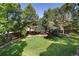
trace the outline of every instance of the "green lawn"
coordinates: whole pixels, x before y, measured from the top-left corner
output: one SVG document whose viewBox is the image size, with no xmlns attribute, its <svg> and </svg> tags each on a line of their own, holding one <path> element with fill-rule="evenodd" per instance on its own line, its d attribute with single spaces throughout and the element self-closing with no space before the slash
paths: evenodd
<svg viewBox="0 0 79 59">
<path fill-rule="evenodd" d="M 15 55 L 16 57 L 16 55 L 31 56 L 40 56 L 38 55 L 45 56 L 53 56 L 51 55 L 55 56 L 53 55 L 57 56 L 55 55 L 60 56 L 58 55 L 62 56 L 66 55 L 64 56 L 69 55 L 67 56 L 71 55 L 75 55 L 76 53 L 76 49 L 79 44 L 79 38 L 74 38 L 70 37 L 72 38 L 68 37 L 70 38 L 66 37 L 55 37 L 47 38 L 43 36 L 34 36 L 30 37 L 27 37 L 20 40 L 15 43 L 10 43 L 9 45 L 2 49 L 0 49 L 0 55 L 9 55 L 7 56 L 11 55 Z"/>
</svg>

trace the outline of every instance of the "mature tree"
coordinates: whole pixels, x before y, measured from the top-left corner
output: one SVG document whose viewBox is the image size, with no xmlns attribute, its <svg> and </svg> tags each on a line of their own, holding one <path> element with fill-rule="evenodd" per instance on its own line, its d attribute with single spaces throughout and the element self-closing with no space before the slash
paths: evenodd
<svg viewBox="0 0 79 59">
<path fill-rule="evenodd" d="M 20 4 L 8 4 L 7 6 L 8 6 L 7 8 L 9 9 L 7 10 L 7 16 L 9 21 L 13 24 L 13 28 L 12 29 L 13 31 L 19 31 L 21 26 L 20 24 L 21 24 L 21 7 L 20 7 Z M 9 7 L 10 5 L 11 7 Z M 12 6 L 13 6 L 13 7 Z M 15 7 L 14 7 L 15 6 Z M 13 8 L 13 9 L 12 9 Z"/>
<path fill-rule="evenodd" d="M 24 24 L 30 28 L 31 30 L 31 26 L 32 27 L 37 25 L 38 17 L 35 10 L 32 5 L 33 4 L 28 4 L 28 5 L 24 10 L 24 14 L 23 12 L 24 16 Z"/>
<path fill-rule="evenodd" d="M 50 8 L 46 11 L 44 12 L 43 21 L 43 26 L 44 26 L 46 30 L 54 29 L 55 27 L 55 29 L 59 28 L 61 31 L 63 35 L 64 33 L 65 27 L 69 25 L 71 23 L 68 22 L 68 18 L 65 16 L 67 16 L 67 12 L 64 7 L 64 6 L 60 8 L 58 8 L 50 9 Z M 72 17 L 70 15 L 69 15 L 69 17 Z M 68 11 L 68 13 L 69 13 L 69 12 Z M 70 18 L 69 18 L 69 19 L 70 19 Z"/>
<path fill-rule="evenodd" d="M 20 8 L 20 5 L 19 4 L 12 4 L 12 3 L 11 4 L 5 4 L 5 3 L 0 4 L 0 7 L 1 9 L 0 9 L 0 15 L 1 17 L 0 17 L 0 31 L 1 33 L 0 34 L 1 36 L 3 36 L 3 39 L 1 39 L 7 41 L 11 37 L 8 35 L 10 31 L 11 32 L 12 31 L 18 30 L 19 27 L 20 27 L 19 24 L 20 23 L 20 17 L 19 17 L 19 8 Z M 7 40 L 5 40 L 6 38 Z M 15 22 L 15 21 L 17 21 Z M 17 25 L 18 25 L 18 26 Z M 16 28 L 15 28 L 16 27 Z M 6 34 L 7 34 L 7 35 Z"/>
<path fill-rule="evenodd" d="M 63 5 L 62 8 L 66 13 L 71 13 L 71 17 L 72 15 L 71 19 L 72 19 L 71 23 L 72 23 L 70 27 L 71 27 L 72 30 L 76 30 L 76 32 L 79 28 L 78 29 L 79 25 L 79 16 L 78 18 L 79 14 L 79 4 L 77 3 L 70 3 L 72 4 L 67 3 Z"/>
<path fill-rule="evenodd" d="M 51 29 L 53 29 L 54 22 L 53 21 L 53 16 L 52 18 L 53 14 L 52 9 L 50 8 L 46 11 L 44 11 L 44 15 L 42 19 L 42 24 L 45 29 L 45 32 L 49 31 L 49 33 Z"/>
</svg>

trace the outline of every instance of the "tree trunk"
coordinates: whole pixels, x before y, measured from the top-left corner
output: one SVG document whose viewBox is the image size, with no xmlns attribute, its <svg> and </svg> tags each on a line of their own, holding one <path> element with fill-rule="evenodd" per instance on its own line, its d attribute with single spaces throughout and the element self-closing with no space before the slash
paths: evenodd
<svg viewBox="0 0 79 59">
<path fill-rule="evenodd" d="M 63 36 L 64 34 L 64 28 L 61 24 L 59 27 L 60 27 L 60 31 L 61 29 Z"/>
<path fill-rule="evenodd" d="M 64 36 L 64 30 L 63 28 L 62 33 Z"/>
</svg>

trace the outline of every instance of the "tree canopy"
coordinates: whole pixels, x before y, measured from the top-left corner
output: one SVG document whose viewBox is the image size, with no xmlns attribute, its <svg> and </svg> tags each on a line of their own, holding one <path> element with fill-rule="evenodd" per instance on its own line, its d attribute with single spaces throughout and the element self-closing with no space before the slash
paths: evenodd
<svg viewBox="0 0 79 59">
<path fill-rule="evenodd" d="M 37 31 L 41 32 L 41 31 L 46 33 L 47 32 L 51 32 L 52 29 L 52 31 L 55 30 L 61 30 L 59 31 L 63 34 L 65 34 L 66 30 L 75 30 L 77 33 L 79 30 L 79 16 L 78 18 L 79 14 L 79 4 L 77 3 L 70 3 L 72 4 L 67 3 L 62 5 L 61 7 L 52 9 L 53 8 L 48 8 L 48 9 L 44 11 L 43 17 L 39 18 L 38 13 L 37 15 L 35 8 L 31 5 L 33 4 L 28 4 L 26 8 L 25 6 L 25 9 L 21 9 L 21 7 L 19 3 L 15 4 L 17 3 L 1 3 L 0 6 L 0 33 L 17 32 L 17 31 L 20 32 L 24 32 L 26 35 L 27 30 L 26 30 L 28 26 L 30 29 L 32 28 L 36 29 L 34 30 Z"/>
</svg>

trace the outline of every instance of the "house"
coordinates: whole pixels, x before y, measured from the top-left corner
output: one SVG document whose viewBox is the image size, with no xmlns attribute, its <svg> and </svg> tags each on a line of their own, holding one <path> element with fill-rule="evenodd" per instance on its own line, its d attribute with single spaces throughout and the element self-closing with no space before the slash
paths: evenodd
<svg viewBox="0 0 79 59">
<path fill-rule="evenodd" d="M 33 26 L 31 27 L 27 27 L 27 34 L 29 34 L 33 35 L 38 34 L 36 31 L 37 26 Z"/>
</svg>

